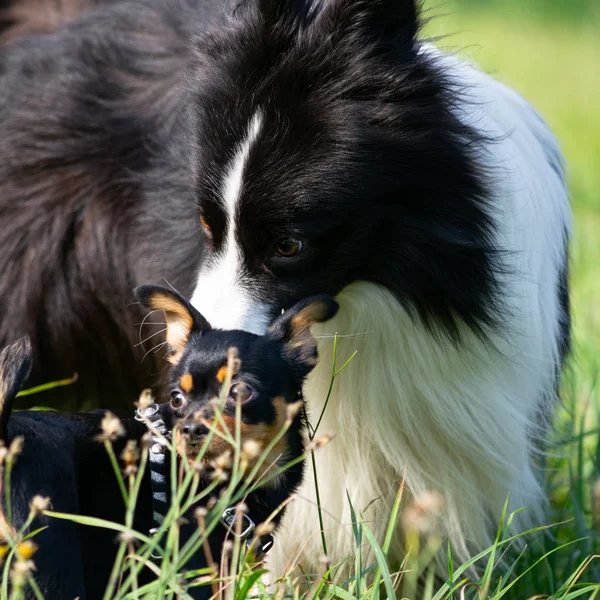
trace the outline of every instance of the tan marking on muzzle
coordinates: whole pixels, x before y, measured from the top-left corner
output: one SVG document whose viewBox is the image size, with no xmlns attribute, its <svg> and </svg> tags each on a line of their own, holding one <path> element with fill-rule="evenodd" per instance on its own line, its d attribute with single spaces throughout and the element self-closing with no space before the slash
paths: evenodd
<svg viewBox="0 0 600 600">
<path fill-rule="evenodd" d="M 283 397 L 277 397 L 273 399 L 276 416 L 273 424 L 260 423 L 256 424 L 239 423 L 241 447 L 246 442 L 256 442 L 264 451 L 281 432 L 287 423 L 288 415 L 288 405 Z M 232 445 L 225 439 L 219 436 L 217 432 L 223 432 L 223 424 L 234 439 L 236 435 L 236 418 L 228 415 L 221 415 L 222 423 L 218 422 L 216 431 L 202 461 L 209 463 L 233 450 Z M 287 435 L 283 434 L 263 460 L 264 452 L 260 452 L 257 457 L 251 457 L 247 467 L 252 468 L 260 458 L 262 464 L 256 478 L 262 478 L 271 468 L 276 469 L 277 463 L 281 457 L 286 455 L 289 449 L 287 441 Z M 188 445 L 181 435 L 175 440 L 179 455 L 194 461 L 197 457 L 198 447 Z M 202 420 L 209 428 L 213 423 L 213 415 L 206 414 L 197 416 L 198 420 Z"/>
</svg>

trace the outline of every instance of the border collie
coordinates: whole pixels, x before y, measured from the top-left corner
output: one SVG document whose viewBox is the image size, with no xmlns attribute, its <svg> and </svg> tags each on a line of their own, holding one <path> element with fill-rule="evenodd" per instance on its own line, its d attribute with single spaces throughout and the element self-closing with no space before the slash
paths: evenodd
<svg viewBox="0 0 600 600">
<path fill-rule="evenodd" d="M 92 13 L 55 34 L 20 39 L 0 55 L 3 72 L 0 88 L 1 293 L 5 299 L 4 338 L 30 331 L 52 371 L 77 367 L 90 382 L 115 376 L 133 388 L 149 375 L 126 349 L 135 331 L 125 310 L 133 283 L 165 279 L 186 293 L 213 326 L 262 332 L 273 317 L 302 298 L 319 293 L 335 295 L 341 310 L 331 322 L 315 327 L 322 360 L 308 380 L 304 393 L 312 416 L 321 412 L 330 381 L 332 336 L 338 332 L 338 362 L 359 353 L 335 384 L 320 429 L 338 435 L 317 459 L 328 550 L 333 562 L 350 555 L 354 546 L 347 495 L 378 532 L 385 526 L 396 484 L 404 472 L 411 496 L 438 491 L 445 501 L 440 533 L 449 538 L 459 559 L 489 545 L 508 495 L 510 509 L 530 507 L 515 518 L 515 527 L 527 527 L 543 518 L 544 495 L 535 471 L 534 456 L 549 421 L 569 343 L 568 248 L 570 216 L 561 154 L 550 131 L 535 110 L 512 90 L 467 63 L 420 40 L 416 0 L 246 0 L 221 18 L 210 2 L 166 2 L 133 1 Z M 313 480 L 308 478 L 285 518 L 271 566 L 280 574 L 293 553 L 307 571 L 315 570 L 321 550 Z M 94 367 L 91 358 L 105 353 L 112 347 L 114 360 Z M 401 531 L 392 546 L 392 561 L 402 557 Z M 206 27 L 206 13 L 216 17 L 218 27 Z"/>
</svg>

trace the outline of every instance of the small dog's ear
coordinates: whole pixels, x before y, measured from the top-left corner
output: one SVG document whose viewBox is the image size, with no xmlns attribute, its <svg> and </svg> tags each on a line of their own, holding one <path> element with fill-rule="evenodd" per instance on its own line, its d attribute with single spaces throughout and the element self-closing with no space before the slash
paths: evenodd
<svg viewBox="0 0 600 600">
<path fill-rule="evenodd" d="M 192 332 L 200 332 L 210 330 L 211 326 L 208 322 L 191 304 L 188 300 L 173 290 L 162 286 L 144 285 L 135 289 L 135 296 L 143 306 L 152 310 L 160 310 L 164 312 L 166 319 L 166 339 L 172 353 L 169 359 L 172 363 L 178 362 Z"/>
<path fill-rule="evenodd" d="M 12 406 L 18 392 L 29 375 L 32 365 L 32 346 L 29 338 L 25 337 L 4 348 L 0 354 L 0 439 L 6 440 L 8 420 L 12 411 Z"/>
<path fill-rule="evenodd" d="M 310 327 L 316 323 L 324 322 L 334 317 L 339 308 L 338 304 L 331 296 L 322 295 L 309 298 L 298 303 L 275 320 L 268 329 L 267 335 L 270 339 L 274 339 L 284 343 L 288 356 L 293 360 L 299 362 L 303 368 L 303 378 L 315 366 L 318 359 L 316 341 L 310 331 Z"/>
</svg>

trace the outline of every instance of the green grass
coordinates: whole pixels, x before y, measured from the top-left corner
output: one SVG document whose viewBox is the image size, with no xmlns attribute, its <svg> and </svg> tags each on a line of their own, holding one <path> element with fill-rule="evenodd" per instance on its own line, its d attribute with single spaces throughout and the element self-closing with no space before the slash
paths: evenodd
<svg viewBox="0 0 600 600">
<path fill-rule="evenodd" d="M 387 566 L 385 541 L 380 548 L 365 523 L 356 523 L 354 533 L 360 549 L 351 561 L 353 577 L 341 581 L 332 568 L 304 598 L 384 599 L 400 581 L 409 600 L 441 600 L 457 590 L 455 596 L 490 600 L 548 598 L 559 600 L 600 598 L 600 558 L 600 534 L 592 529 L 592 487 L 599 475 L 600 455 L 600 388 L 598 384 L 600 361 L 600 65 L 599 2 L 595 0 L 468 0 L 452 1 L 432 0 L 425 5 L 435 14 L 448 13 L 431 21 L 426 33 L 446 36 L 441 45 L 464 53 L 527 97 L 549 121 L 560 140 L 567 159 L 575 220 L 572 254 L 572 294 L 574 318 L 574 357 L 565 379 L 563 403 L 556 420 L 556 433 L 548 450 L 546 483 L 552 506 L 550 528 L 532 535 L 523 551 L 517 552 L 504 533 L 510 514 L 500 526 L 498 540 L 482 560 L 489 565 L 477 581 L 469 581 L 465 565 L 449 564 L 450 584 L 437 593 L 429 589 L 427 558 L 441 541 L 430 539 L 402 565 Z M 195 579 L 196 573 L 177 581 L 176 573 L 186 572 L 179 559 L 176 537 L 164 531 L 165 559 L 160 566 L 161 577 L 153 588 L 134 593 L 133 563 L 125 546 L 117 568 L 127 572 L 128 589 L 115 589 L 109 596 L 118 599 L 168 597 L 176 591 L 186 598 L 181 582 Z M 226 597 L 244 599 L 257 573 L 239 547 Z M 366 546 L 373 549 L 376 562 L 364 569 L 358 559 Z M 135 551 L 145 561 L 149 547 L 144 541 Z M 399 505 L 390 520 L 390 530 L 402 516 Z M 425 586 L 417 591 L 417 576 L 424 573 Z M 288 581 L 283 584 L 286 593 L 293 597 L 293 584 Z M 17 537 L 11 541 L 11 556 L 16 556 Z M 175 513 L 165 528 L 176 528 Z M 266 597 L 266 592 L 259 589 L 260 597 Z M 7 597 L 4 589 L 0 598 Z"/>
<path fill-rule="evenodd" d="M 552 20 L 563 22 L 567 21 L 578 22 L 600 17 L 600 7 L 597 0 L 454 0 L 450 0 L 449 5 L 460 10 L 478 14 L 485 10 L 494 14 L 500 14 L 516 16 L 521 19 L 532 19 L 546 21 Z"/>
</svg>

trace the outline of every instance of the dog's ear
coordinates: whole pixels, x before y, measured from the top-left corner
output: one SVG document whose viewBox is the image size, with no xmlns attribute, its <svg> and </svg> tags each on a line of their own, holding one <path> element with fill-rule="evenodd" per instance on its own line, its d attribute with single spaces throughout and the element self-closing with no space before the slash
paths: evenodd
<svg viewBox="0 0 600 600">
<path fill-rule="evenodd" d="M 166 319 L 166 340 L 172 354 L 169 358 L 170 362 L 177 363 L 180 358 L 192 332 L 203 332 L 211 329 L 210 324 L 191 304 L 188 300 L 173 290 L 162 286 L 144 285 L 135 289 L 135 295 L 139 302 L 145 307 L 152 310 L 159 310 L 164 312 Z"/>
<path fill-rule="evenodd" d="M 356 43 L 360 42 L 362 49 L 367 44 L 374 48 L 398 42 L 412 46 L 418 32 L 420 24 L 419 13 L 420 0 L 330 0 L 323 4 L 320 17 L 317 21 L 320 27 L 325 27 L 338 40 L 344 40 Z"/>
<path fill-rule="evenodd" d="M 4 348 L 0 355 L 0 439 L 6 440 L 8 421 L 12 410 L 12 406 L 17 394 L 30 373 L 32 364 L 32 349 L 30 339 L 25 337 Z"/>
<path fill-rule="evenodd" d="M 307 10 L 307 4 L 306 0 L 288 0 L 284 1 L 278 0 L 257 0 L 258 9 L 263 17 L 275 20 L 281 19 L 287 16 L 303 12 Z"/>
<path fill-rule="evenodd" d="M 292 26 L 300 27 L 305 24 L 308 17 L 312 10 L 312 4 L 311 0 L 256 0 L 257 6 L 262 19 L 267 27 L 279 26 L 282 22 Z M 318 4 L 322 0 L 312 0 Z"/>
<path fill-rule="evenodd" d="M 301 377 L 305 377 L 316 364 L 318 358 L 316 341 L 310 331 L 310 327 L 316 323 L 324 322 L 334 317 L 339 308 L 338 304 L 331 296 L 320 295 L 309 298 L 298 303 L 278 317 L 269 327 L 266 335 L 271 339 L 279 341 L 284 344 L 287 356 L 299 365 Z"/>
</svg>

